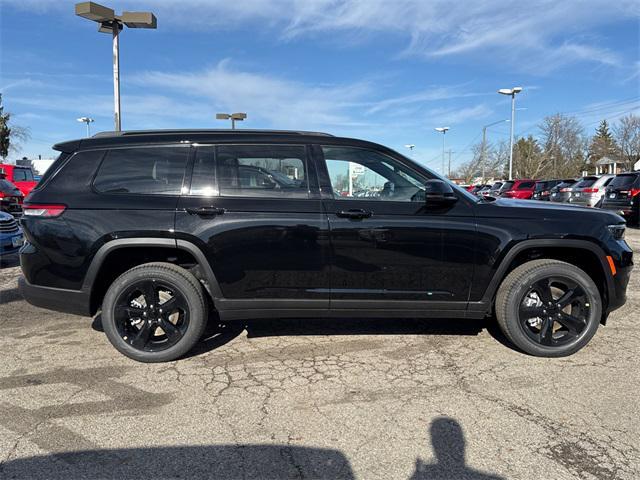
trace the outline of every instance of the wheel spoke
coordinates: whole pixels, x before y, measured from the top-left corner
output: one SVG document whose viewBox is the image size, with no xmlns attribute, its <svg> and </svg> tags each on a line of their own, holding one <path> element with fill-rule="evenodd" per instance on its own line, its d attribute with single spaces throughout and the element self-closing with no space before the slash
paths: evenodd
<svg viewBox="0 0 640 480">
<path fill-rule="evenodd" d="M 158 293 L 156 285 L 153 281 L 150 280 L 143 283 L 141 288 L 147 307 L 149 307 L 152 305 L 156 306 L 158 303 Z"/>
<path fill-rule="evenodd" d="M 545 317 L 543 320 L 539 335 L 541 344 L 549 346 L 552 345 L 553 337 L 553 326 L 554 322 L 553 320 Z"/>
<path fill-rule="evenodd" d="M 167 319 L 161 320 L 160 326 L 167 336 L 170 342 L 173 344 L 179 341 L 182 337 L 182 332 L 174 325 Z"/>
<path fill-rule="evenodd" d="M 543 307 L 521 305 L 519 310 L 520 320 L 524 320 L 537 317 L 543 317 Z"/>
<path fill-rule="evenodd" d="M 556 302 L 560 308 L 564 308 L 575 300 L 583 296 L 584 292 L 581 287 L 577 285 L 573 288 L 569 290 L 559 298 Z"/>
<path fill-rule="evenodd" d="M 585 325 L 584 321 L 570 314 L 564 313 L 566 312 L 561 312 L 559 317 L 557 317 L 557 321 L 569 330 L 572 335 L 576 335 L 580 333 L 584 329 Z"/>
<path fill-rule="evenodd" d="M 553 302 L 553 296 L 551 290 L 550 278 L 545 278 L 535 283 L 534 286 L 538 293 L 542 302 L 545 303 L 549 303 Z"/>
<path fill-rule="evenodd" d="M 131 345 L 138 349 L 143 349 L 148 343 L 152 333 L 155 329 L 155 325 L 147 321 L 142 323 L 142 325 L 139 331 L 131 341 Z"/>
<path fill-rule="evenodd" d="M 162 309 L 166 312 L 170 312 L 171 310 L 175 308 L 178 302 L 175 294 L 172 297 L 160 305 Z"/>
</svg>

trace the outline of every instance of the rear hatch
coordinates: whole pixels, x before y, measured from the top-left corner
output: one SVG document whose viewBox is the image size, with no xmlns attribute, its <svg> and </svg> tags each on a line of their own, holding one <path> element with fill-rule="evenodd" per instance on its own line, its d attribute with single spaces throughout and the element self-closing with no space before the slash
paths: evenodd
<svg viewBox="0 0 640 480">
<path fill-rule="evenodd" d="M 630 210 L 633 204 L 633 197 L 640 194 L 640 174 L 633 173 L 617 175 L 608 186 L 606 190 L 603 202 L 603 208 L 611 209 Z"/>
<path fill-rule="evenodd" d="M 585 193 L 591 193 L 586 190 L 591 188 L 598 179 L 598 177 L 585 177 L 580 181 L 575 184 L 568 189 L 568 197 L 569 201 L 574 201 L 582 199 Z"/>
</svg>

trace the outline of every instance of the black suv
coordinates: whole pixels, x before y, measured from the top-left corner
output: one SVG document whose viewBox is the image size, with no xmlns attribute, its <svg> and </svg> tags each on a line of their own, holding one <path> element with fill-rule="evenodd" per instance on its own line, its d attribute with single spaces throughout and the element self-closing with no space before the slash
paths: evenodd
<svg viewBox="0 0 640 480">
<path fill-rule="evenodd" d="M 23 221 L 26 242 L 21 251 L 21 293 L 33 305 L 84 315 L 101 314 L 103 329 L 114 346 L 127 356 L 145 362 L 169 361 L 187 353 L 202 336 L 209 314 L 222 321 L 292 317 L 432 317 L 481 319 L 494 313 L 504 333 L 521 350 L 539 356 L 566 356 L 584 347 L 610 312 L 624 304 L 633 253 L 624 240 L 625 221 L 613 212 L 524 201 L 475 197 L 398 153 L 375 143 L 309 132 L 189 130 L 106 133 L 54 146 L 62 153 L 25 202 Z"/>
<path fill-rule="evenodd" d="M 628 173 L 618 174 L 609 184 L 606 189 L 603 197 L 602 208 L 615 211 L 625 218 L 630 225 L 640 226 L 640 172 L 630 172 Z"/>
</svg>

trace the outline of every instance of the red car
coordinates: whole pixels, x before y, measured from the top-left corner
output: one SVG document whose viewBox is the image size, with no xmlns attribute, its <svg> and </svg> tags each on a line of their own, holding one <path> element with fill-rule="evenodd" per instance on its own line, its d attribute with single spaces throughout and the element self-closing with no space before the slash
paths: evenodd
<svg viewBox="0 0 640 480">
<path fill-rule="evenodd" d="M 504 198 L 531 199 L 534 193 L 536 180 L 528 179 L 519 179 L 515 180 L 510 180 L 505 182 L 499 191 L 499 195 Z"/>
<path fill-rule="evenodd" d="M 25 198 L 36 185 L 37 182 L 34 178 L 33 170 L 29 167 L 10 164 L 4 164 L 0 163 L 0 171 L 4 171 L 7 180 L 15 185 L 22 193 Z"/>
</svg>

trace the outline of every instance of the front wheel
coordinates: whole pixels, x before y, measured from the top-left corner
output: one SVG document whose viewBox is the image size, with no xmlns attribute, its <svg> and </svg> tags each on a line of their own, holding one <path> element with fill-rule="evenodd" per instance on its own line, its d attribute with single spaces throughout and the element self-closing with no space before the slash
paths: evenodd
<svg viewBox="0 0 640 480">
<path fill-rule="evenodd" d="M 186 270 L 173 264 L 157 262 L 140 265 L 129 270 L 117 278 L 107 291 L 102 304 L 102 322 L 104 330 L 109 340 L 115 348 L 128 357 L 141 362 L 161 362 L 170 361 L 180 357 L 189 351 L 201 337 L 206 326 L 207 316 L 207 305 L 202 287 L 196 278 Z"/>
<path fill-rule="evenodd" d="M 602 305 L 600 292 L 591 278 L 581 269 L 568 263 L 556 260 L 534 260 L 517 267 L 503 281 L 496 297 L 495 309 L 498 322 L 504 334 L 519 348 L 532 355 L 546 357 L 559 357 L 571 355 L 586 345 L 596 333 L 602 314 Z"/>
</svg>

